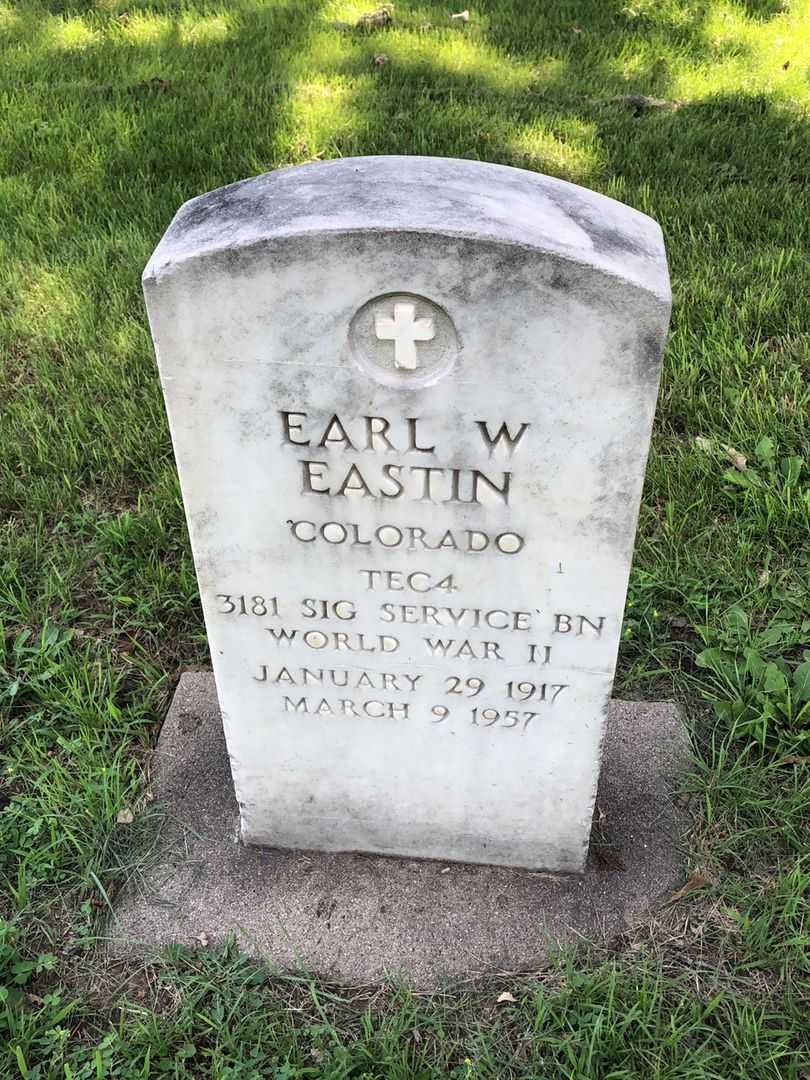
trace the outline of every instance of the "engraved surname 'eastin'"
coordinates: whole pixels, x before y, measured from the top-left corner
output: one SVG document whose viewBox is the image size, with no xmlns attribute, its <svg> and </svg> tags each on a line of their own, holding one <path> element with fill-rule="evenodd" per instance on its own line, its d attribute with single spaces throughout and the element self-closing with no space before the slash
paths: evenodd
<svg viewBox="0 0 810 1080">
<path fill-rule="evenodd" d="M 398 499 L 402 497 L 413 500 L 474 504 L 493 501 L 508 505 L 512 474 L 506 470 L 498 478 L 492 479 L 479 469 L 466 470 L 431 466 L 407 466 L 394 463 L 384 463 L 378 471 L 372 467 L 353 465 L 332 477 L 328 461 L 301 460 L 303 493 L 335 497 L 356 496 L 367 498 Z"/>
</svg>

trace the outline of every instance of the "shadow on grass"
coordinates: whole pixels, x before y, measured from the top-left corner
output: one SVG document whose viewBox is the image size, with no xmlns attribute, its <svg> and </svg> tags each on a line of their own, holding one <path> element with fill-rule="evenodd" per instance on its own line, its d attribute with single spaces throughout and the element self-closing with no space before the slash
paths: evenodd
<svg viewBox="0 0 810 1080">
<path fill-rule="evenodd" d="M 0 124 L 0 155 L 11 164 L 0 184 L 4 221 L 0 228 L 0 365 L 8 399 L 0 457 L 1 504 L 8 514 L 69 520 L 84 544 L 89 518 L 144 516 L 182 543 L 182 518 L 172 456 L 140 295 L 139 272 L 179 204 L 200 192 L 283 165 L 320 157 L 397 153 L 477 158 L 533 169 L 589 185 L 655 216 L 665 229 L 676 299 L 655 447 L 720 429 L 729 443 L 744 437 L 734 429 L 764 430 L 766 411 L 779 416 L 785 453 L 803 451 L 798 395 L 799 360 L 784 342 L 802 333 L 808 240 L 806 176 L 810 173 L 810 124 L 775 95 L 708 93 L 680 106 L 671 99 L 685 68 L 708 68 L 729 55 L 754 65 L 749 33 L 768 5 L 736 20 L 721 41 L 714 37 L 720 4 L 681 5 L 575 0 L 562 6 L 495 0 L 482 3 L 469 27 L 448 24 L 444 6 L 397 7 L 394 28 L 365 34 L 329 22 L 324 2 L 242 0 L 224 8 L 219 4 L 132 3 L 115 14 L 103 5 L 19 5 L 4 29 L 8 43 L 0 80 L 9 90 Z M 651 459 L 646 505 L 666 503 L 673 465 L 658 469 L 657 450 Z M 145 555 L 126 571 L 128 581 L 145 574 L 158 587 Z M 99 524 L 92 542 L 107 552 L 106 531 Z M 696 463 L 682 477 L 690 486 L 702 478 Z"/>
<path fill-rule="evenodd" d="M 10 515 L 72 516 L 70 529 L 108 552 L 103 515 L 135 514 L 182 543 L 183 525 L 172 455 L 140 297 L 139 272 L 175 211 L 189 196 L 282 165 L 319 157 L 396 153 L 478 158 L 538 170 L 595 187 L 658 218 L 667 237 L 676 301 L 658 421 L 656 447 L 727 426 L 727 441 L 741 441 L 739 429 L 766 430 L 765 410 L 779 416 L 785 453 L 803 451 L 798 395 L 799 360 L 783 340 L 802 333 L 808 238 L 806 177 L 810 172 L 810 125 L 778 99 L 751 93 L 707 96 L 677 107 L 669 100 L 684 64 L 707 65 L 730 50 L 748 60 L 745 19 L 718 44 L 710 37 L 719 6 L 573 1 L 563 7 L 499 0 L 482 3 L 470 27 L 447 25 L 444 7 L 397 8 L 394 28 L 369 34 L 334 26 L 322 2 L 242 0 L 230 6 L 132 3 L 115 14 L 100 5 L 63 5 L 64 18 L 46 18 L 42 6 L 22 4 L 5 28 L 8 44 L 0 81 L 8 87 L 7 107 L 0 119 L 0 153 L 10 165 L 0 187 L 4 217 L 0 230 L 0 361 L 7 398 L 0 462 L 1 505 Z M 671 475 L 653 452 L 645 504 L 665 503 Z M 160 586 L 144 555 L 125 572 L 131 586 L 146 575 L 149 595 Z M 701 478 L 696 463 L 688 468 L 689 486 Z M 664 105 L 636 99 L 655 95 Z"/>
<path fill-rule="evenodd" d="M 201 191 L 274 166 L 283 155 L 292 125 L 289 98 L 277 90 L 290 82 L 289 67 L 305 49 L 322 5 L 288 0 L 271 6 L 239 4 L 226 19 L 212 6 L 179 16 L 132 5 L 123 19 L 49 19 L 38 9 L 23 6 L 10 24 L 0 83 L 7 87 L 6 106 L 0 119 L 0 156 L 8 164 L 0 185 L 0 369 L 8 397 L 0 449 L 1 504 L 8 513 L 46 513 L 50 519 L 97 504 L 131 509 L 140 489 L 174 472 L 139 290 L 140 270 L 179 204 Z"/>
</svg>

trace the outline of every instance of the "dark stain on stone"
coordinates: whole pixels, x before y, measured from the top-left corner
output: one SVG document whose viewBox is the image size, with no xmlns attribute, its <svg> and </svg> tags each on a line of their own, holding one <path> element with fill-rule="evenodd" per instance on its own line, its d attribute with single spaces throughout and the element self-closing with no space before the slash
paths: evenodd
<svg viewBox="0 0 810 1080">
<path fill-rule="evenodd" d="M 255 216 L 259 199 L 254 187 L 263 177 L 244 180 L 216 189 L 191 200 L 182 207 L 167 231 L 167 237 L 174 239 L 187 232 L 200 228 L 213 218 L 244 219 Z"/>
<path fill-rule="evenodd" d="M 599 218 L 594 216 L 593 207 L 574 186 L 567 188 L 551 184 L 543 193 L 567 215 L 587 234 L 597 251 L 605 255 L 631 254 L 637 256 L 649 256 L 651 253 L 645 245 L 639 244 L 633 236 Z"/>
<path fill-rule="evenodd" d="M 181 734 L 185 735 L 193 733 L 200 725 L 201 721 L 199 715 L 193 712 L 183 711 L 180 715 L 178 724 L 178 728 Z"/>
<path fill-rule="evenodd" d="M 332 898 L 322 897 L 319 901 L 316 908 L 316 917 L 329 921 L 336 908 L 336 901 Z"/>
<path fill-rule="evenodd" d="M 653 329 L 643 329 L 640 334 L 638 343 L 635 352 L 635 374 L 640 383 L 644 385 L 657 383 L 659 378 L 666 331 L 666 328 L 657 327 Z"/>
<path fill-rule="evenodd" d="M 549 283 L 549 287 L 558 292 L 569 293 L 572 288 L 572 283 L 570 277 L 556 268 L 552 273 Z"/>
<path fill-rule="evenodd" d="M 625 872 L 627 867 L 622 857 L 618 851 L 606 846 L 600 846 L 593 849 L 593 856 L 596 867 L 600 873 Z"/>
</svg>

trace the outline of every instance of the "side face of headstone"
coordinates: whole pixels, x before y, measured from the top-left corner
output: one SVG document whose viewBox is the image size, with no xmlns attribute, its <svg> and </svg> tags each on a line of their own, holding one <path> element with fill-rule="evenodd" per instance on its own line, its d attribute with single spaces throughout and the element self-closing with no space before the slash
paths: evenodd
<svg viewBox="0 0 810 1080">
<path fill-rule="evenodd" d="M 245 842 L 273 846 L 374 852 L 571 871 L 584 866 L 599 768 L 600 745 L 614 669 L 669 310 L 669 284 L 660 230 L 654 221 L 614 201 L 560 181 L 504 167 L 449 159 L 369 158 L 310 165 L 273 173 L 202 196 L 181 208 L 145 270 L 144 287 L 179 470 Z"/>
</svg>

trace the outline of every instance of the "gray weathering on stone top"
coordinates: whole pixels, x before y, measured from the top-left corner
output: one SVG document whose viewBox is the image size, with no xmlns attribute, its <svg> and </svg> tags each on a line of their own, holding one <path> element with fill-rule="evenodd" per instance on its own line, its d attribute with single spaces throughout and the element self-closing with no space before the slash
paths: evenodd
<svg viewBox="0 0 810 1080">
<path fill-rule="evenodd" d="M 443 158 L 382 156 L 333 160 L 282 169 L 218 189 L 188 201 L 180 208 L 144 271 L 144 281 L 155 280 L 178 263 L 294 234 L 341 232 L 373 232 L 434 233 L 551 251 L 631 281 L 669 304 L 670 290 L 661 229 L 653 219 L 615 200 L 565 181 L 502 165 Z"/>
</svg>

